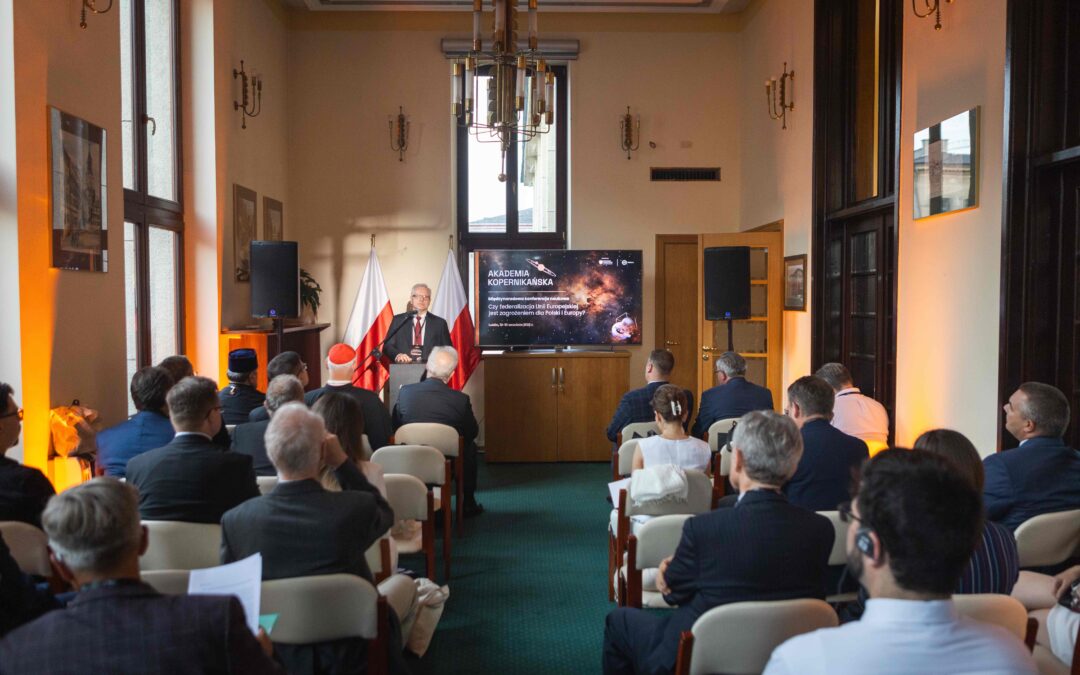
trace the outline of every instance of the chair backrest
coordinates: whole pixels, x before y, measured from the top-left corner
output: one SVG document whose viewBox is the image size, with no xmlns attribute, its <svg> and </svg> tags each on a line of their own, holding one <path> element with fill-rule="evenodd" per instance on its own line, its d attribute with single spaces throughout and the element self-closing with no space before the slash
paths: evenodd
<svg viewBox="0 0 1080 675">
<path fill-rule="evenodd" d="M 690 675 L 704 675 L 709 673 L 756 674 L 763 671 L 774 649 L 791 637 L 819 629 L 838 626 L 836 611 L 823 601 L 814 598 L 765 602 L 742 602 L 725 605 L 711 609 L 698 618 L 692 628 L 694 640 L 690 663 Z"/>
<path fill-rule="evenodd" d="M 730 476 L 733 452 L 726 446 L 717 452 L 720 458 L 718 475 L 726 478 Z"/>
<path fill-rule="evenodd" d="M 738 418 L 725 418 L 712 423 L 708 429 L 708 441 L 710 448 L 714 453 L 720 451 L 720 441 L 722 436 L 725 443 L 729 440 L 728 436 L 738 420 Z"/>
<path fill-rule="evenodd" d="M 285 644 L 307 644 L 356 637 L 372 640 L 377 636 L 378 625 L 377 608 L 378 591 L 370 582 L 358 576 L 346 574 L 333 574 L 266 581 L 262 583 L 260 609 L 261 614 L 280 614 L 273 631 L 273 642 Z"/>
<path fill-rule="evenodd" d="M 633 457 L 638 445 L 638 439 L 633 439 L 623 442 L 618 451 L 618 473 L 623 476 L 629 475 L 632 471 L 632 467 Z"/>
<path fill-rule="evenodd" d="M 840 519 L 839 511 L 818 511 L 817 513 L 829 519 L 833 526 L 835 535 L 832 549 L 827 563 L 831 566 L 847 564 L 846 538 L 849 525 Z"/>
<path fill-rule="evenodd" d="M 217 524 L 193 523 L 174 521 L 142 521 L 149 531 L 149 546 L 147 551 L 140 559 L 140 569 L 144 571 L 159 570 L 188 570 L 212 567 L 220 565 L 221 526 Z"/>
<path fill-rule="evenodd" d="M 237 425 L 235 424 L 227 424 L 225 425 L 227 433 L 231 440 L 234 436 L 235 429 Z"/>
<path fill-rule="evenodd" d="M 1077 550 L 1080 543 L 1080 509 L 1039 515 L 1025 521 L 1015 530 L 1015 535 L 1021 567 L 1049 566 L 1065 561 Z"/>
<path fill-rule="evenodd" d="M 0 521 L 0 532 L 14 559 L 23 573 L 47 578 L 53 574 L 49 558 L 47 536 L 42 530 L 34 526 L 18 521 Z"/>
<path fill-rule="evenodd" d="M 973 620 L 996 625 L 1006 629 L 1023 642 L 1026 638 L 1028 614 L 1023 604 L 1018 600 L 1008 595 L 996 594 L 957 594 L 953 596 L 953 601 L 957 611 L 960 615 Z"/>
<path fill-rule="evenodd" d="M 389 558 L 389 543 L 390 533 L 389 531 L 374 542 L 365 552 L 365 559 L 370 570 L 377 583 L 381 577 L 389 576 L 390 570 L 384 570 L 383 555 L 383 549 L 386 548 L 387 556 Z"/>
<path fill-rule="evenodd" d="M 455 457 L 459 456 L 460 443 L 459 436 L 455 428 L 447 425 L 435 423 L 410 423 L 399 427 L 394 434 L 395 443 L 407 445 L 425 445 L 435 448 L 448 457 Z"/>
<path fill-rule="evenodd" d="M 623 443 L 631 440 L 635 438 L 642 438 L 654 435 L 658 435 L 660 431 L 657 425 L 653 420 L 649 422 L 640 422 L 628 424 L 621 429 L 621 438 Z"/>
<path fill-rule="evenodd" d="M 373 450 L 371 446 L 370 441 L 367 434 L 361 434 L 361 448 L 364 460 L 370 460 L 373 453 Z"/>
<path fill-rule="evenodd" d="M 261 494 L 265 495 L 273 491 L 278 482 L 278 476 L 257 476 L 256 479 Z"/>
<path fill-rule="evenodd" d="M 182 595 L 187 594 L 190 574 L 190 570 L 155 570 L 140 572 L 140 579 L 160 593 L 168 595 Z"/>
<path fill-rule="evenodd" d="M 393 473 L 384 474 L 387 500 L 393 510 L 395 522 L 403 520 L 413 520 L 426 521 L 428 517 L 427 508 L 428 489 L 423 481 L 412 475 Z"/>
<path fill-rule="evenodd" d="M 712 482 L 704 472 L 693 470 L 686 470 L 688 493 L 686 501 L 675 501 L 651 502 L 636 506 L 631 498 L 627 498 L 626 515 L 655 515 L 690 514 L 703 513 L 711 509 L 712 493 Z"/>
<path fill-rule="evenodd" d="M 656 517 L 649 520 L 641 525 L 635 536 L 637 540 L 636 549 L 636 568 L 643 569 L 658 567 L 661 561 L 674 554 L 680 540 L 685 521 L 690 518 L 691 514 L 677 514 Z"/>
<path fill-rule="evenodd" d="M 371 459 L 373 463 L 383 467 L 384 474 L 403 474 L 416 477 L 426 485 L 443 485 L 446 478 L 446 458 L 443 453 L 433 447 L 422 445 L 402 445 L 398 446 L 387 446 L 376 450 Z"/>
</svg>

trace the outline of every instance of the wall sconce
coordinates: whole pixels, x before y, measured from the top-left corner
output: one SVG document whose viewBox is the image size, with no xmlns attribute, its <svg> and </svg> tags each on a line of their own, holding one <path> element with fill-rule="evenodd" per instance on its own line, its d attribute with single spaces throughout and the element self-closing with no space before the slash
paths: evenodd
<svg viewBox="0 0 1080 675">
<path fill-rule="evenodd" d="M 919 18 L 923 18 L 928 17 L 931 13 L 935 14 L 936 22 L 934 26 L 935 30 L 941 30 L 942 26 L 941 21 L 941 0 L 922 0 L 926 11 L 920 12 L 917 5 L 918 0 L 912 0 L 912 5 L 913 13 Z M 947 3 L 951 4 L 953 0 L 945 0 Z"/>
<path fill-rule="evenodd" d="M 784 62 L 784 70 L 779 79 L 773 77 L 765 82 L 767 101 L 770 118 L 774 120 L 782 119 L 782 129 L 786 129 L 786 112 L 794 109 L 793 95 L 795 71 L 787 71 L 786 62 Z"/>
<path fill-rule="evenodd" d="M 403 162 L 403 156 L 408 146 L 408 136 L 410 124 L 403 112 L 403 108 L 399 105 L 399 114 L 393 119 L 389 120 L 390 145 L 391 149 L 399 154 L 399 162 Z"/>
<path fill-rule="evenodd" d="M 621 117 L 620 126 L 620 135 L 621 149 L 627 153 L 627 160 L 631 159 L 631 153 L 638 150 L 640 142 L 640 116 L 632 116 L 628 105 L 625 114 Z"/>
<path fill-rule="evenodd" d="M 244 62 L 242 59 L 240 71 L 233 69 L 233 76 L 235 81 L 239 76 L 241 80 L 241 102 L 234 101 L 234 109 L 242 112 L 242 129 L 246 129 L 246 117 L 257 117 L 261 112 L 261 102 L 262 80 L 257 76 L 249 76 L 245 71 Z"/>
<path fill-rule="evenodd" d="M 80 28 L 84 29 L 87 28 L 87 23 L 86 18 L 88 9 L 93 14 L 104 14 L 108 12 L 112 9 L 115 0 L 109 0 L 108 6 L 103 9 L 99 9 L 97 6 L 97 0 L 82 0 L 81 15 Z"/>
</svg>

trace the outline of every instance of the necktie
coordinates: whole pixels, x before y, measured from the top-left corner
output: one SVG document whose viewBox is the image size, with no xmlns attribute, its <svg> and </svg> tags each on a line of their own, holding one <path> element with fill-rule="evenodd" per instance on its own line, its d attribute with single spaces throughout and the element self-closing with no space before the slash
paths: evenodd
<svg viewBox="0 0 1080 675">
<path fill-rule="evenodd" d="M 418 345 L 422 344 L 422 324 L 421 320 L 418 316 L 415 321 L 414 328 L 414 337 L 413 344 Z"/>
</svg>

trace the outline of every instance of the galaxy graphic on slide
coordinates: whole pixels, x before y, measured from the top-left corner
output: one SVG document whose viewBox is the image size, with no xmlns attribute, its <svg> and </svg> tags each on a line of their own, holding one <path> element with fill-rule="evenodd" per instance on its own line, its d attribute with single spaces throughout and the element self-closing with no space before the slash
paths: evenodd
<svg viewBox="0 0 1080 675">
<path fill-rule="evenodd" d="M 638 250 L 502 250 L 476 252 L 477 343 L 486 346 L 590 345 L 641 344 L 642 294 L 642 252 Z"/>
</svg>

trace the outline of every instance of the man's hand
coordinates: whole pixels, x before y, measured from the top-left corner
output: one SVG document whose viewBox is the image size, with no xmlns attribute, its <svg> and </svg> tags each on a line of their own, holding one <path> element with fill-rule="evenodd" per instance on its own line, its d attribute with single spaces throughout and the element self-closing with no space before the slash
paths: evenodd
<svg viewBox="0 0 1080 675">
<path fill-rule="evenodd" d="M 669 565 L 673 558 L 673 556 L 669 556 L 660 562 L 656 578 L 656 587 L 662 594 L 666 595 L 670 593 L 670 589 L 667 585 L 664 575 Z"/>
<path fill-rule="evenodd" d="M 267 657 L 272 658 L 273 656 L 273 645 L 271 639 L 262 627 L 259 627 L 256 636 L 258 643 Z"/>
<path fill-rule="evenodd" d="M 1080 578 L 1080 565 L 1076 565 L 1064 571 L 1053 577 L 1052 593 L 1055 598 L 1060 598 L 1071 589 L 1072 584 L 1076 583 Z"/>
<path fill-rule="evenodd" d="M 341 466 L 344 462 L 348 461 L 348 457 L 342 447 L 339 440 L 336 435 L 328 433 L 325 438 L 322 444 L 322 456 L 323 464 L 331 469 L 335 469 Z"/>
<path fill-rule="evenodd" d="M 408 363 L 412 362 L 412 358 L 408 355 L 403 353 L 399 353 L 395 358 L 395 362 L 400 363 Z"/>
</svg>

